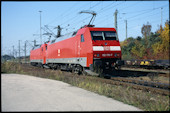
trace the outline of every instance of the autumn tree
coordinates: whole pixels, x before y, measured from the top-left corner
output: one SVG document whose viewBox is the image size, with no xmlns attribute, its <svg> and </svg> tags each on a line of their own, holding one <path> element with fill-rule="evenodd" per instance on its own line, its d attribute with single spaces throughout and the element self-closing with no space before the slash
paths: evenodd
<svg viewBox="0 0 170 113">
<path fill-rule="evenodd" d="M 169 48 L 170 50 L 169 43 L 170 43 L 169 38 L 170 34 L 169 33 L 169 25 L 167 21 L 164 28 L 159 27 L 161 28 L 159 30 L 155 32 L 151 32 L 151 24 L 150 26 L 148 22 L 147 25 L 143 25 L 141 32 L 143 33 L 143 37 L 137 36 L 136 38 L 130 37 L 125 40 L 126 41 L 121 42 L 122 58 L 123 59 L 129 60 L 132 59 L 169 59 Z"/>
<path fill-rule="evenodd" d="M 154 44 L 152 46 L 154 53 L 154 55 L 158 56 L 157 57 L 157 59 L 169 59 L 169 51 L 170 53 L 169 48 L 170 50 L 169 45 L 170 43 L 169 38 L 170 34 L 169 33 L 169 25 L 168 20 L 165 24 L 165 27 L 163 29 L 159 28 L 161 29 L 156 32 L 160 34 L 160 38 L 161 40 Z"/>
<path fill-rule="evenodd" d="M 128 38 L 124 41 L 119 44 L 121 44 L 122 58 L 123 59 L 129 59 L 127 60 L 133 59 L 131 52 L 132 47 L 135 45 L 134 41 L 135 41 L 133 37 L 130 37 Z"/>
</svg>

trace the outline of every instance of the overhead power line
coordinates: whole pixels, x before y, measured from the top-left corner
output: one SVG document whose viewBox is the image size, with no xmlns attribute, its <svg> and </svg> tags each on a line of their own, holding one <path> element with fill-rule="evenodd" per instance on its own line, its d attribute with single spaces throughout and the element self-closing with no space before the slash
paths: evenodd
<svg viewBox="0 0 170 113">
<path fill-rule="evenodd" d="M 149 13 L 153 11 L 161 8 L 161 7 L 168 6 L 166 5 L 159 7 L 152 9 L 153 10 L 143 12 L 134 16 L 129 17 L 127 18 L 128 20 L 132 18 L 135 18 L 144 14 Z M 120 22 L 120 23 L 124 21 L 123 20 L 121 21 Z"/>
</svg>

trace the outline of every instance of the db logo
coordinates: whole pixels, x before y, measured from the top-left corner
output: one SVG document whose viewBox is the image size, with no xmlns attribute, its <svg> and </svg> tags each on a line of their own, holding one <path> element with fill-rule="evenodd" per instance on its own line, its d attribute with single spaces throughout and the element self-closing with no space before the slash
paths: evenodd
<svg viewBox="0 0 170 113">
<path fill-rule="evenodd" d="M 111 50 L 110 49 L 110 46 L 104 46 L 104 50 L 107 51 Z"/>
</svg>

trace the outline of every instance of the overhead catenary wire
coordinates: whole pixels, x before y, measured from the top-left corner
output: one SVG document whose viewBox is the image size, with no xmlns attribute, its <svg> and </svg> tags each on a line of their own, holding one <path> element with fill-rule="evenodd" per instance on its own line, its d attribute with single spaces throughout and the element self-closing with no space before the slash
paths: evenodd
<svg viewBox="0 0 170 113">
<path fill-rule="evenodd" d="M 66 10 L 70 11 L 66 13 L 63 15 L 67 16 L 72 13 L 68 13 L 73 10 L 72 9 L 74 9 L 74 7 L 78 4 L 76 3 L 78 2 L 74 3 L 71 7 L 71 11 L 70 8 Z M 48 25 L 54 22 L 54 20 L 55 22 L 57 18 L 58 20 L 58 15 L 55 19 L 49 22 L 47 22 L 49 23 L 44 25 Z"/>
<path fill-rule="evenodd" d="M 138 22 L 138 25 L 132 25 L 132 23 L 130 27 L 129 25 L 128 28 L 131 34 L 132 30 L 129 29 L 131 29 L 138 28 L 138 30 L 140 26 L 140 30 L 143 24 L 139 24 Z M 151 25 L 154 26 L 153 22 L 154 23 L 160 23 L 160 18 L 156 18 L 153 20 L 148 20 L 145 22 L 150 22 Z M 165 13 L 162 15 L 165 16 L 167 14 Z M 153 15 L 149 15 L 148 17 L 145 18 L 148 18 L 149 16 L 153 16 Z M 167 19 L 164 19 L 165 22 Z M 159 13 L 155 14 L 154 15 L 156 15 Z M 120 29 L 123 30 L 125 29 Z M 159 14 L 159 15 L 160 15 L 161 14 Z"/>
<path fill-rule="evenodd" d="M 160 18 L 156 18 L 155 20 L 149 21 L 147 21 L 151 23 L 149 24 L 158 23 L 158 20 L 160 22 Z M 128 29 L 131 29 L 136 27 L 136 25 L 134 26 L 135 25 L 131 26 L 128 26 Z M 140 25 L 141 26 L 144 24 Z M 164 13 L 164 15 L 165 15 L 165 14 Z M 151 14 L 151 16 L 152 16 L 152 15 Z M 166 20 L 166 19 L 165 18 L 165 20 Z M 160 23 L 160 24 L 161 24 L 162 23 Z"/>
<path fill-rule="evenodd" d="M 80 21 L 82 21 L 88 18 L 85 18 Z M 90 17 L 89 15 L 88 19 Z M 110 3 L 109 5 L 111 5 Z M 98 4 L 99 4 L 99 3 L 98 2 Z M 104 8 L 103 7 L 103 9 L 104 9 Z"/>
<path fill-rule="evenodd" d="M 140 13 L 140 14 L 133 16 L 126 19 L 130 19 L 130 18 L 133 18 L 142 14 L 144 14 L 144 13 Z M 142 12 L 142 11 L 147 11 L 147 12 L 145 12 L 145 13 L 148 13 L 148 10 L 150 10 L 151 9 L 143 10 L 139 12 Z M 160 7 L 154 8 L 154 9 L 153 8 L 151 10 L 156 10 L 156 9 L 159 9 Z M 107 15 L 101 15 L 103 16 L 106 17 Z M 120 24 L 123 23 L 124 20 L 122 20 L 122 22 Z M 168 5 L 160 6 L 163 7 Z M 99 23 L 104 19 L 102 19 Z M 121 19 L 118 20 L 120 22 Z M 119 12 L 121 11 L 119 10 Z M 138 12 L 135 12 L 138 13 Z M 127 8 L 127 7 L 126 7 Z M 109 15 L 109 14 L 108 14 Z"/>
<path fill-rule="evenodd" d="M 146 11 L 141 13 L 134 16 L 129 17 L 127 18 L 128 20 L 132 18 L 137 18 L 135 17 L 140 16 L 144 14 L 149 13 L 153 11 L 161 8 L 162 7 L 164 7 L 168 5 L 163 5 L 163 6 L 152 9 L 150 11 Z M 123 22 L 123 21 L 124 20 L 120 21 Z"/>
<path fill-rule="evenodd" d="M 134 16 L 133 16 L 131 17 L 130 17 L 127 19 L 134 18 Z M 142 10 L 141 12 L 145 11 L 149 10 L 148 9 L 146 10 Z M 141 13 L 139 14 L 137 15 L 135 15 L 135 17 L 140 15 Z M 145 12 L 143 13 L 142 14 L 148 13 L 149 12 Z M 154 8 L 154 10 L 158 9 L 159 7 L 158 8 Z M 162 5 L 161 7 L 163 7 Z M 117 5 L 118 5 L 118 4 L 117 3 Z M 164 6 L 165 6 L 165 5 L 164 4 Z M 126 8 L 127 8 L 127 7 L 126 6 Z M 153 10 L 153 9 L 152 8 L 152 10 Z M 106 16 L 105 15 L 105 17 L 106 17 Z M 86 19 L 86 18 L 85 17 L 85 19 Z M 84 20 L 84 19 L 83 18 L 83 20 Z M 102 20 L 101 19 L 101 21 L 102 21 Z M 123 21 L 123 20 L 122 19 L 122 21 Z"/>
<path fill-rule="evenodd" d="M 65 27 L 61 27 L 64 29 L 66 26 L 67 28 L 68 23 L 69 25 L 68 21 L 70 21 L 74 19 L 80 15 L 77 15 L 73 17 L 70 19 L 69 17 L 67 20 L 60 24 L 60 25 L 64 25 L 67 24 Z M 81 8 L 78 8 L 75 10 L 79 9 Z M 87 2 L 86 4 L 88 4 Z M 82 5 L 84 5 L 83 3 Z M 68 16 L 67 14 L 66 16 Z M 49 25 L 48 23 L 47 25 Z M 71 13 L 70 12 L 70 14 L 71 14 Z M 62 16 L 62 18 L 63 18 L 63 17 Z"/>
<path fill-rule="evenodd" d="M 80 15 L 76 15 L 76 16 L 69 17 L 69 18 L 65 20 L 66 21 L 61 24 L 66 26 L 63 27 L 66 28 L 70 30 L 74 30 L 75 30 L 75 29 L 80 27 L 77 27 L 81 25 L 78 23 L 85 21 L 89 18 L 89 20 L 91 16 L 86 17 L 82 16 L 83 17 L 85 17 L 81 19 L 80 17 L 78 21 L 77 18 Z M 100 9 L 96 11 L 98 14 L 98 16 L 102 16 L 110 18 L 109 17 L 109 15 L 113 18 L 113 15 L 111 15 L 106 13 L 107 16 L 102 15 L 103 14 L 106 12 L 108 12 L 111 9 L 113 9 L 113 7 L 116 8 L 116 5 L 120 5 L 127 2 L 121 1 L 123 2 L 120 2 L 114 1 L 112 2 L 110 2 L 110 4 L 102 6 L 104 7 L 98 8 Z M 150 9 L 145 9 L 147 10 L 142 10 L 135 13 L 139 13 L 140 11 L 140 14 L 126 18 L 128 19 L 128 22 L 132 20 L 133 18 L 133 20 L 137 17 L 139 17 L 141 13 L 147 14 L 145 12 L 149 10 Z M 94 5 L 91 2 L 91 9 L 92 9 L 96 8 L 100 5 L 99 4 L 103 5 L 103 2 L 99 2 L 97 3 L 93 3 L 96 4 Z M 94 22 L 97 24 L 101 22 L 102 20 L 103 22 L 103 18 L 98 18 L 98 20 Z M 119 12 L 121 12 L 131 6 L 125 6 L 127 7 L 123 7 L 122 9 L 119 9 Z M 120 21 L 121 19 L 118 20 L 119 24 L 119 25 L 124 23 L 124 20 L 121 21 L 123 22 Z M 77 7 L 73 8 L 72 8 L 71 12 L 72 11 L 74 11 L 78 9 Z M 63 17 L 67 17 L 66 13 Z M 139 2 L 135 2 L 134 5 L 138 3 Z M 73 27 L 71 29 L 71 25 L 72 26 L 74 26 L 74 27 L 74 29 L 73 28 Z M 69 13 L 70 11 L 68 12 L 69 14 L 69 15 L 72 13 Z M 90 3 L 88 2 L 86 3 L 85 4 L 86 4 Z M 72 6 L 75 4 L 76 4 L 75 2 Z M 134 13 L 136 12 L 132 12 L 130 13 Z M 83 6 L 84 4 L 80 5 Z M 95 5 L 99 5 L 98 6 L 96 6 Z M 68 10 L 70 8 L 69 6 Z M 86 8 L 84 7 L 83 7 L 81 8 Z M 133 7 L 132 5 L 131 7 Z M 98 12 L 99 10 L 99 14 Z M 127 13 L 129 13 L 128 11 Z M 68 21 L 69 23 L 67 23 Z M 69 24 L 69 26 L 67 25 Z"/>
<path fill-rule="evenodd" d="M 51 24 L 52 23 L 58 19 L 60 17 L 57 16 L 56 18 L 46 24 L 47 25 Z M 74 10 L 74 8 L 77 4 L 78 3 L 74 3 L 71 7 L 71 10 L 69 10 L 70 8 L 69 6 L 69 9 L 66 10 L 70 12 L 73 8 Z M 67 16 L 67 13 L 64 14 Z M 63 13 L 65 12 L 64 10 Z M 70 14 L 70 13 L 69 12 L 69 14 Z"/>
<path fill-rule="evenodd" d="M 67 9 L 67 13 L 65 13 L 63 12 L 63 15 L 62 18 L 65 18 L 68 17 L 68 15 L 73 14 L 73 13 L 68 13 L 73 10 L 72 9 L 75 9 L 73 12 L 75 12 L 81 8 L 82 8 L 82 5 L 85 5 L 88 4 L 87 2 L 86 4 L 82 4 L 80 7 L 77 8 L 77 7 L 75 7 L 78 3 L 77 2 L 75 3 L 76 5 L 73 4 L 70 11 L 70 8 L 69 9 Z M 61 23 L 60 25 L 64 25 L 66 23 L 66 21 L 70 20 L 70 18 L 67 18 L 67 20 Z M 59 18 L 58 17 L 55 18 L 55 20 L 53 20 L 53 23 L 54 21 Z M 49 23 L 45 25 L 48 25 L 51 24 L 52 22 Z M 71 18 L 75 18 L 75 17 L 71 17 Z M 76 9 L 75 8 L 76 8 Z"/>
<path fill-rule="evenodd" d="M 112 3 L 108 5 L 103 8 L 102 8 L 99 10 L 97 10 L 101 12 L 99 12 L 100 14 L 103 10 L 104 13 L 104 10 L 112 8 L 113 6 L 110 5 L 113 5 L 111 4 L 115 3 L 115 1 L 113 2 Z M 74 25 L 74 23 L 76 23 L 86 20 L 88 18 L 90 18 L 90 16 L 88 17 L 83 19 L 77 22 L 75 21 L 76 22 L 70 24 Z M 115 7 L 125 2 L 120 2 L 122 3 L 115 4 L 114 6 Z M 69 26 L 66 26 L 62 28 L 68 27 Z M 110 7 L 107 6 L 112 6 Z M 74 16 L 73 18 L 75 18 Z"/>
<path fill-rule="evenodd" d="M 112 2 L 112 3 L 106 6 L 107 7 L 102 8 L 102 10 L 103 12 L 105 8 L 109 8 L 107 6 L 109 6 L 113 4 L 115 2 Z M 77 22 L 77 23 L 85 20 L 88 18 L 92 17 L 90 16 L 89 16 L 85 18 Z M 120 5 L 122 3 L 124 2 L 122 2 L 113 6 Z M 77 21 L 73 22 L 76 23 L 76 22 Z M 102 12 L 97 12 L 100 13 Z M 99 10 L 98 9 L 98 11 L 99 11 Z M 73 26 L 73 23 L 72 24 Z"/>
</svg>

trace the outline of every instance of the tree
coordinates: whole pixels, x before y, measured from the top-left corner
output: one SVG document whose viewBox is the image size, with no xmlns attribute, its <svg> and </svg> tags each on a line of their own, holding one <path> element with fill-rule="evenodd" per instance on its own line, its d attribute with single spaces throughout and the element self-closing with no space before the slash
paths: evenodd
<svg viewBox="0 0 170 113">
<path fill-rule="evenodd" d="M 7 55 L 3 55 L 2 57 L 1 55 L 1 60 L 5 60 L 5 61 L 13 59 L 15 59 L 15 57 L 13 56 Z"/>
<path fill-rule="evenodd" d="M 153 51 L 154 51 L 154 55 L 158 56 L 157 57 L 157 58 L 162 59 L 169 59 L 169 51 L 170 53 L 169 48 L 170 50 L 169 45 L 170 43 L 169 38 L 170 36 L 169 31 L 169 27 L 168 20 L 165 24 L 165 26 L 162 30 L 162 28 L 156 32 L 160 34 L 160 41 L 159 41 L 156 43 L 152 45 Z"/>
<path fill-rule="evenodd" d="M 141 30 L 143 34 L 143 37 L 138 36 L 135 40 L 133 37 L 129 37 L 129 38 L 122 42 L 121 41 L 122 55 L 122 59 L 134 59 L 132 58 L 139 59 L 169 59 L 170 48 L 169 46 L 170 42 L 169 37 L 170 37 L 169 30 L 169 26 L 168 21 L 167 21 L 164 28 L 160 27 L 158 31 L 156 32 L 151 32 L 151 24 L 150 26 L 148 22 L 147 25 L 144 25 Z M 148 32 L 147 30 L 148 28 Z"/>
<path fill-rule="evenodd" d="M 149 23 L 148 21 L 146 25 L 143 24 L 143 26 L 141 30 L 141 33 L 144 35 L 142 36 L 146 38 L 150 35 L 152 26 L 149 24 Z"/>
<path fill-rule="evenodd" d="M 138 36 L 137 36 L 136 40 L 141 41 L 142 39 L 142 37 Z"/>
<path fill-rule="evenodd" d="M 131 51 L 132 55 L 136 57 L 136 59 L 143 59 L 143 56 L 145 56 L 145 49 L 146 49 L 144 45 L 140 42 L 142 42 L 142 39 L 138 36 L 135 41 L 134 43 L 136 44 L 132 47 Z"/>
<path fill-rule="evenodd" d="M 143 26 L 141 30 L 141 34 L 142 32 L 144 39 L 145 37 L 145 46 L 147 47 L 148 44 L 147 37 L 150 35 L 152 26 L 149 24 L 149 23 L 148 21 L 146 25 L 143 24 Z"/>
</svg>

